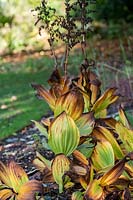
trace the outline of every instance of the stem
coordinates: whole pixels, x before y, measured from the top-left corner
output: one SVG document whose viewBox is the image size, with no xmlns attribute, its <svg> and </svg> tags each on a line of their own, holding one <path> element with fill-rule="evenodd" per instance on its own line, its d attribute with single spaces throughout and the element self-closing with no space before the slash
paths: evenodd
<svg viewBox="0 0 133 200">
<path fill-rule="evenodd" d="M 50 47 L 51 54 L 53 55 L 54 59 L 54 61 L 55 65 L 54 66 L 56 70 L 58 66 L 57 57 L 54 50 L 53 43 L 51 37 L 51 35 L 49 40 L 48 40 Z"/>
<path fill-rule="evenodd" d="M 68 63 L 69 49 L 67 44 L 66 47 L 64 57 L 64 68 L 65 78 L 67 75 L 67 67 Z"/>
<path fill-rule="evenodd" d="M 82 0 L 82 4 L 80 5 L 82 5 L 81 10 L 81 24 L 82 36 L 81 47 L 84 58 L 87 59 L 86 46 L 86 38 L 85 23 L 85 19 L 86 11 L 85 6 L 86 0 Z"/>
</svg>

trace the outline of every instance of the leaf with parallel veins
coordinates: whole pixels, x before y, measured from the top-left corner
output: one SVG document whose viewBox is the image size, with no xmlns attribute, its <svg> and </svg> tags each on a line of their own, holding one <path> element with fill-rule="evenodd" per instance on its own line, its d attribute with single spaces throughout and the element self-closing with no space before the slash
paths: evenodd
<svg viewBox="0 0 133 200">
<path fill-rule="evenodd" d="M 52 163 L 52 173 L 55 181 L 59 186 L 59 193 L 63 192 L 63 177 L 65 173 L 65 172 L 69 171 L 70 167 L 70 162 L 66 156 L 62 154 L 58 154 L 60 155 L 57 155 L 54 159 Z"/>
<path fill-rule="evenodd" d="M 64 111 L 69 115 L 75 120 L 79 118 L 81 115 L 84 109 L 84 102 L 82 94 L 77 90 L 79 89 L 73 89 L 71 90 L 67 93 L 63 95 L 59 98 L 57 100 L 55 105 L 54 114 L 55 118 L 57 116 Z"/>
<path fill-rule="evenodd" d="M 64 153 L 62 154 L 69 155 L 75 150 L 79 143 L 80 137 L 79 131 L 73 119 L 64 112 L 63 112 L 56 118 L 55 119 L 50 126 L 49 130 L 49 134 L 48 143 L 51 148 L 55 154 Z"/>
<path fill-rule="evenodd" d="M 99 116 L 100 112 L 101 112 L 106 109 L 109 105 L 115 102 L 119 97 L 118 95 L 115 95 L 116 88 L 111 88 L 107 90 L 95 103 L 92 108 L 92 111 L 96 112 L 95 113 L 95 117 L 97 118 Z M 105 117 L 104 115 L 103 117 Z"/>
<path fill-rule="evenodd" d="M 105 198 L 105 194 L 104 190 L 100 184 L 100 180 L 96 180 L 96 179 L 92 181 L 88 186 L 84 196 L 86 200 L 90 200 L 88 199 L 95 200 L 104 200 Z"/>
<path fill-rule="evenodd" d="M 94 149 L 93 153 L 91 157 L 92 162 L 95 170 L 100 171 L 105 172 L 109 169 L 114 165 L 114 160 L 115 160 L 114 156 L 114 152 L 111 144 L 107 141 L 101 141 L 99 142 L 98 142 Z"/>
<path fill-rule="evenodd" d="M 112 167 L 109 171 L 104 174 L 100 180 L 100 185 L 102 186 L 106 186 L 111 184 L 115 182 L 119 178 L 122 173 L 124 169 L 125 163 L 127 161 L 126 158 L 126 157 L 120 161 Z"/>
<path fill-rule="evenodd" d="M 90 134 L 91 134 L 91 133 L 93 130 L 95 124 L 95 120 L 92 112 L 88 112 L 90 113 L 86 113 L 82 114 L 76 121 L 76 124 L 79 129 L 79 131 L 81 136 L 86 136 Z"/>
<path fill-rule="evenodd" d="M 109 130 L 106 128 L 102 126 L 100 126 L 98 127 L 93 130 L 93 134 L 91 135 L 95 136 L 98 140 L 105 140 L 109 141 L 113 148 L 114 153 L 115 155 L 118 159 L 122 159 L 124 157 L 124 153 L 123 153 L 121 148 L 117 141 L 113 135 L 113 133 Z"/>
<path fill-rule="evenodd" d="M 28 199 L 34 200 L 36 192 L 41 192 L 42 190 L 42 186 L 40 181 L 34 180 L 29 181 L 28 177 L 24 170 L 17 164 L 13 161 L 11 161 L 8 166 L 5 166 L 1 161 L 0 164 L 0 181 L 3 183 L 0 183 L 0 198 L 1 200 L 5 200 L 9 198 L 13 198 L 13 197 L 18 200 L 30 200 Z"/>
<path fill-rule="evenodd" d="M 56 98 L 53 94 L 51 94 L 50 90 L 46 90 L 42 85 L 36 84 L 32 84 L 32 86 L 37 92 L 37 96 L 40 98 L 44 99 L 49 105 L 52 110 L 54 110 Z"/>
</svg>

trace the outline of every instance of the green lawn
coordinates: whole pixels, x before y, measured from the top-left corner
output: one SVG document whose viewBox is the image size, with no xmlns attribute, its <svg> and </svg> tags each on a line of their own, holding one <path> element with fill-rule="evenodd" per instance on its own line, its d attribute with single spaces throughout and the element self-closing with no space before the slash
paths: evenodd
<svg viewBox="0 0 133 200">
<path fill-rule="evenodd" d="M 0 138 L 6 137 L 14 133 L 18 130 L 29 124 L 32 119 L 36 120 L 40 118 L 41 116 L 46 114 L 48 111 L 48 106 L 42 99 L 42 101 L 37 99 L 34 94 L 35 93 L 31 85 L 32 82 L 47 84 L 46 82 L 52 70 L 52 61 L 47 58 L 43 58 L 45 59 L 31 60 L 31 59 L 21 64 L 10 64 L 10 68 L 8 64 L 2 64 L 0 69 L 4 71 L 0 75 L 0 108 L 1 106 L 0 113 Z M 42 69 L 38 70 L 41 65 Z M 36 67 L 35 65 L 36 62 Z"/>
</svg>

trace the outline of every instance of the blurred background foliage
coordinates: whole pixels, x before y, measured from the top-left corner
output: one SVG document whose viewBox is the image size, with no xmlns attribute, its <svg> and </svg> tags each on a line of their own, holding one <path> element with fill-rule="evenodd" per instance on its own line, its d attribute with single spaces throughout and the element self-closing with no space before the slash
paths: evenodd
<svg viewBox="0 0 133 200">
<path fill-rule="evenodd" d="M 41 0 L 28 0 L 24 1 L 12 0 L 0 0 L 0 42 L 1 40 L 0 54 L 6 53 L 10 53 L 23 50 L 39 49 L 43 48 L 47 48 L 47 44 L 44 42 L 46 35 L 45 33 L 41 38 L 38 34 L 38 27 L 35 27 L 34 22 L 35 24 L 35 19 L 34 12 L 30 11 L 40 4 Z M 96 8 L 96 12 L 92 14 L 94 21 L 93 20 L 94 32 L 88 35 L 92 37 L 96 34 L 100 34 L 100 37 L 107 37 L 112 38 L 131 35 L 133 32 L 132 24 L 133 18 L 133 1 L 129 0 L 97 0 Z M 64 10 L 63 3 L 65 2 L 61 0 L 49 0 L 49 4 L 56 8 L 59 14 L 63 14 Z"/>
</svg>

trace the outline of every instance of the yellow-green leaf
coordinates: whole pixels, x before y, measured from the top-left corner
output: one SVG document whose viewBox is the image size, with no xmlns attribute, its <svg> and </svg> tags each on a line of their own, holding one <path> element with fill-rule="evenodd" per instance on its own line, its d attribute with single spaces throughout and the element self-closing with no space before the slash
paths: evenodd
<svg viewBox="0 0 133 200">
<path fill-rule="evenodd" d="M 64 153 L 62 154 L 69 155 L 75 150 L 79 143 L 80 136 L 79 131 L 73 119 L 64 112 L 61 114 L 54 120 L 49 129 L 49 135 L 48 142 L 51 148 L 55 154 Z"/>
<path fill-rule="evenodd" d="M 55 181 L 59 186 L 59 193 L 63 192 L 63 176 L 65 173 L 65 172 L 69 171 L 70 167 L 70 162 L 66 156 L 62 154 L 58 155 L 54 158 L 54 159 L 52 163 L 52 173 Z"/>
<path fill-rule="evenodd" d="M 38 152 L 36 152 L 36 158 L 33 160 L 33 164 L 41 171 L 42 171 L 46 168 L 48 168 L 50 171 L 51 167 L 51 161 L 48 160 L 44 157 Z"/>
<path fill-rule="evenodd" d="M 114 153 L 116 158 L 121 159 L 125 156 L 124 155 L 119 145 L 114 137 L 112 132 L 106 128 L 102 126 L 97 127 L 99 128 L 94 129 L 93 134 L 97 139 L 102 140 L 100 139 L 104 139 L 108 141 L 109 141 L 113 148 Z"/>
<path fill-rule="evenodd" d="M 102 141 L 98 142 L 94 149 L 94 151 L 91 157 L 93 164 L 95 170 L 105 172 L 114 165 L 114 152 L 111 144 L 107 141 Z"/>
<path fill-rule="evenodd" d="M 124 125 L 122 126 L 128 127 L 126 128 L 130 129 L 130 125 L 126 116 L 122 108 L 120 106 L 119 113 L 119 119 L 122 124 Z"/>
<path fill-rule="evenodd" d="M 46 129 L 43 125 L 38 122 L 34 120 L 30 120 L 35 123 L 35 125 L 42 134 L 43 132 L 43 134 L 47 139 L 48 135 L 47 130 Z"/>
<path fill-rule="evenodd" d="M 133 130 L 131 130 L 125 127 L 120 123 L 118 123 L 120 122 L 116 123 L 116 127 L 115 127 L 117 134 L 118 132 L 119 137 L 123 143 L 124 145 L 125 150 L 126 148 L 127 153 L 133 151 Z"/>
<path fill-rule="evenodd" d="M 85 193 L 85 197 L 86 199 L 99 200 L 105 199 L 104 196 L 105 198 L 105 194 L 103 189 L 101 185 L 100 186 L 100 181 L 98 180 L 93 180 L 88 186 L 86 192 Z"/>
<path fill-rule="evenodd" d="M 116 88 L 111 88 L 107 90 L 95 103 L 92 108 L 92 112 L 93 111 L 95 112 L 95 116 L 97 119 L 100 113 L 101 112 L 106 109 L 109 105 L 115 102 L 119 97 L 120 96 L 115 95 Z"/>
<path fill-rule="evenodd" d="M 87 113 L 83 114 L 80 116 L 81 117 L 76 120 L 76 124 L 79 129 L 80 135 L 83 136 L 89 135 L 92 131 L 94 127 L 95 122 L 94 117 L 92 112 Z"/>
<path fill-rule="evenodd" d="M 83 197 L 82 192 L 78 191 L 77 191 L 73 193 L 72 196 L 72 200 L 83 200 Z"/>
</svg>

